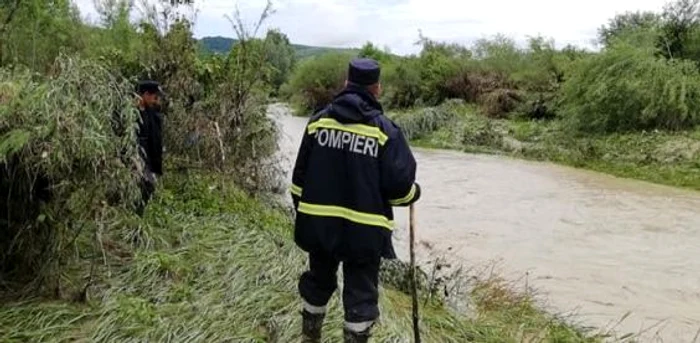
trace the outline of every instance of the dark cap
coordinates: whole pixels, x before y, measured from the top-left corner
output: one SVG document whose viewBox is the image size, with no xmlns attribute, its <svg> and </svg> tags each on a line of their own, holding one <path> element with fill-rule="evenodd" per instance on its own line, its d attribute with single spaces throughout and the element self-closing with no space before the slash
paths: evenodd
<svg viewBox="0 0 700 343">
<path fill-rule="evenodd" d="M 365 58 L 356 58 L 349 63 L 348 76 L 348 81 L 352 83 L 364 86 L 372 85 L 379 82 L 380 74 L 380 66 L 376 60 Z"/>
<path fill-rule="evenodd" d="M 159 95 L 164 96 L 164 93 L 160 86 L 158 82 L 150 80 L 143 80 L 145 81 L 140 81 L 137 86 L 137 92 L 140 96 L 147 92 L 150 93 L 154 93 Z"/>
</svg>

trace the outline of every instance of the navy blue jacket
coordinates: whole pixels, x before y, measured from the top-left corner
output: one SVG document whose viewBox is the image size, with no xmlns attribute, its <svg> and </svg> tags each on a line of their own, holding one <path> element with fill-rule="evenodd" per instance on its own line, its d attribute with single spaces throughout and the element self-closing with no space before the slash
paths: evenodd
<svg viewBox="0 0 700 343">
<path fill-rule="evenodd" d="M 297 213 L 295 225 L 295 240 L 298 246 L 308 252 L 320 252 L 331 255 L 341 261 L 386 258 L 396 258 L 391 239 L 394 227 L 392 206 L 408 206 L 420 198 L 420 187 L 415 182 L 416 162 L 406 140 L 399 127 L 384 115 L 381 106 L 371 93 L 357 86 L 349 86 L 334 98 L 331 104 L 310 118 L 305 131 L 294 168 L 291 191 Z"/>
<path fill-rule="evenodd" d="M 138 131 L 138 141 L 141 148 L 141 156 L 145 163 L 147 170 L 161 176 L 163 173 L 163 119 L 162 114 L 154 110 L 146 109 L 140 110 L 141 118 Z"/>
</svg>

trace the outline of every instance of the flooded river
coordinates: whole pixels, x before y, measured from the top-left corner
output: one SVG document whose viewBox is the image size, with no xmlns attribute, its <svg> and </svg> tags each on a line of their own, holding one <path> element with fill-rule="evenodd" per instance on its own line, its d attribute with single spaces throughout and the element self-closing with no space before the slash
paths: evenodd
<svg viewBox="0 0 700 343">
<path fill-rule="evenodd" d="M 511 280 L 520 280 L 537 290 L 552 312 L 574 315 L 577 322 L 605 329 L 612 329 L 619 334 L 644 332 L 637 340 L 644 342 L 693 342 L 700 329 L 700 193 L 686 191 L 559 166 L 498 157 L 436 150 L 413 149 L 419 166 L 418 179 L 425 193 L 416 207 L 417 238 L 420 242 L 420 256 L 424 259 L 445 254 L 452 262 L 470 266 L 496 265 L 499 273 Z M 282 151 L 289 158 L 287 168 L 291 167 L 306 122 L 306 118 L 290 117 L 282 106 L 272 108 L 283 127 Z M 407 210 L 396 210 L 397 221 L 396 248 L 403 257 L 407 256 L 406 238 Z M 628 313 L 626 320 L 618 323 Z"/>
</svg>

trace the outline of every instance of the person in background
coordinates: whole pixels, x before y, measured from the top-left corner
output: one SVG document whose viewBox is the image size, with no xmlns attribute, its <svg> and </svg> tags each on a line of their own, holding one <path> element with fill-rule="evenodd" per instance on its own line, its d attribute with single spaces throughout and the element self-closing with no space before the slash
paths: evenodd
<svg viewBox="0 0 700 343">
<path fill-rule="evenodd" d="M 396 258 L 392 243 L 393 217 L 393 206 L 408 206 L 419 199 L 421 191 L 415 180 L 417 165 L 407 142 L 399 127 L 384 115 L 382 107 L 377 99 L 381 92 L 379 64 L 372 59 L 356 59 L 350 62 L 345 89 L 340 92 L 329 105 L 311 117 L 305 130 L 293 172 L 291 192 L 296 211 L 295 243 L 309 255 L 309 269 L 300 277 L 299 290 L 302 300 L 302 335 L 305 342 L 320 342 L 322 327 L 328 301 L 337 288 L 337 270 L 342 262 L 344 279 L 343 302 L 345 313 L 344 342 L 368 342 L 371 329 L 380 315 L 378 307 L 378 278 L 381 258 Z"/>
<path fill-rule="evenodd" d="M 144 167 L 142 177 L 140 184 L 142 196 L 142 200 L 137 207 L 137 213 L 142 216 L 146 206 L 155 191 L 158 176 L 163 176 L 163 116 L 161 112 L 161 105 L 163 100 L 164 94 L 158 82 L 147 80 L 139 82 L 137 89 L 137 93 L 139 97 L 138 107 L 140 114 L 140 122 L 137 135 L 140 148 L 141 157 L 144 163 Z"/>
</svg>

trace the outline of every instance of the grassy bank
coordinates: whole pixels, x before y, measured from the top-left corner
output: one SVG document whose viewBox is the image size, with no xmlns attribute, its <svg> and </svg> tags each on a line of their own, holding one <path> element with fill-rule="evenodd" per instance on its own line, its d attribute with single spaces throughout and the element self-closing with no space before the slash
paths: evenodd
<svg viewBox="0 0 700 343">
<path fill-rule="evenodd" d="M 549 161 L 611 174 L 616 176 L 644 180 L 662 184 L 700 190 L 700 180 L 697 176 L 697 170 L 700 166 L 700 130 L 675 132 L 659 131 L 589 135 L 572 134 L 562 121 L 555 120 L 495 119 L 481 115 L 476 107 L 454 101 L 435 107 L 418 109 L 390 114 L 406 131 L 413 144 L 424 147 L 450 149 L 471 152 L 501 154 L 534 160 Z"/>
<path fill-rule="evenodd" d="M 0 341 L 5 342 L 166 342 L 298 342 L 299 321 L 296 282 L 305 265 L 304 256 L 291 240 L 291 222 L 283 210 L 250 197 L 219 178 L 198 174 L 186 175 L 171 175 L 165 178 L 164 185 L 143 223 L 124 216 L 124 232 L 113 232 L 110 236 L 127 238 L 126 232 L 138 232 L 122 242 L 103 240 L 97 267 L 93 269 L 90 285 L 85 292 L 55 300 L 36 299 L 4 301 L 0 309 Z M 531 340 L 549 342 L 594 342 L 572 327 L 538 310 L 530 298 L 510 292 L 500 281 L 474 283 L 468 302 L 474 309 L 474 314 L 468 317 L 450 311 L 432 299 L 423 310 L 423 336 L 426 342 L 518 342 Z M 375 337 L 375 342 L 401 342 L 407 340 L 411 331 L 410 298 L 400 291 L 400 278 L 384 269 L 381 307 L 383 318 Z M 338 299 L 334 296 L 325 332 L 330 342 L 341 341 L 342 313 Z"/>
</svg>

